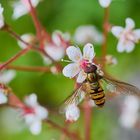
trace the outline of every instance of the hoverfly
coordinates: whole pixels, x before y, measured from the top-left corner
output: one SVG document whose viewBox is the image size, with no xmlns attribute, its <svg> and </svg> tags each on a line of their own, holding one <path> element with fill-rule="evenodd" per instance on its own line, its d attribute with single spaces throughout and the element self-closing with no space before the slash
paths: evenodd
<svg viewBox="0 0 140 140">
<path fill-rule="evenodd" d="M 124 82 L 109 78 L 107 76 L 103 75 L 101 75 L 98 71 L 98 70 L 97 66 L 93 64 L 89 64 L 85 72 L 87 75 L 86 79 L 80 86 L 67 100 L 66 98 L 65 105 L 73 104 L 78 105 L 85 96 L 89 97 L 88 98 L 93 100 L 97 106 L 102 107 L 104 106 L 106 98 L 105 97 L 105 93 L 110 92 L 108 93 L 123 94 L 138 95 L 139 97 L 140 93 L 140 90 L 136 87 L 130 84 Z"/>
</svg>

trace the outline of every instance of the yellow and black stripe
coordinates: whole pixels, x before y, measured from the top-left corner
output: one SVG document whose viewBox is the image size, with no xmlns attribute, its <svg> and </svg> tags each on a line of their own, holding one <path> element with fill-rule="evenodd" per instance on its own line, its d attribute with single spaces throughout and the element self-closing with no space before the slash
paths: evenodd
<svg viewBox="0 0 140 140">
<path fill-rule="evenodd" d="M 90 94 L 91 97 L 94 101 L 97 106 L 102 107 L 105 103 L 105 95 L 103 89 L 100 87 L 99 86 L 96 90 L 92 90 L 92 92 Z"/>
</svg>

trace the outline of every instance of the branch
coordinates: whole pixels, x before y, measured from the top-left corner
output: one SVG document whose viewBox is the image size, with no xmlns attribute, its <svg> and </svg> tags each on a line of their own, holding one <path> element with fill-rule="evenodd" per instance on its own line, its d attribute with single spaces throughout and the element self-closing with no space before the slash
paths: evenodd
<svg viewBox="0 0 140 140">
<path fill-rule="evenodd" d="M 8 64 L 7 69 L 12 69 L 20 71 L 24 71 L 33 72 L 50 72 L 51 70 L 52 69 L 48 67 L 44 67 L 38 66 L 39 67 L 26 66 L 17 66 L 9 65 Z"/>
<path fill-rule="evenodd" d="M 31 46 L 28 47 L 20 51 L 16 54 L 13 56 L 8 60 L 4 63 L 0 65 L 0 70 L 4 69 L 5 68 L 11 63 L 16 60 L 21 56 L 27 53 L 31 48 Z"/>
<path fill-rule="evenodd" d="M 70 140 L 81 140 L 81 138 L 76 134 L 78 133 L 71 132 L 65 128 L 62 127 L 55 123 L 50 120 L 46 120 L 45 122 L 46 122 L 52 126 L 52 127 L 57 129 L 63 133 L 70 138 L 72 139 Z"/>
<path fill-rule="evenodd" d="M 92 110 L 91 106 L 89 105 L 89 101 L 86 99 L 83 105 L 84 113 L 85 127 L 85 140 L 91 140 L 91 124 Z"/>
<path fill-rule="evenodd" d="M 103 28 L 103 38 L 104 38 L 102 46 L 102 57 L 104 60 L 107 53 L 107 39 L 109 24 L 109 7 L 108 7 L 106 8 L 105 9 L 104 15 Z M 103 65 L 105 65 L 105 62 L 103 62 Z"/>
<path fill-rule="evenodd" d="M 34 24 L 37 32 L 37 36 L 39 40 L 42 38 L 42 34 L 41 36 L 42 32 L 42 27 L 40 21 L 38 20 L 35 8 L 32 6 L 31 0 L 28 0 L 28 2 L 30 6 L 30 13 Z"/>
<path fill-rule="evenodd" d="M 18 34 L 11 29 L 9 25 L 6 24 L 4 28 L 3 27 L 3 31 L 4 31 L 8 32 L 11 36 L 15 38 L 15 39 L 20 41 L 27 46 L 28 46 L 32 47 L 30 49 L 34 50 L 41 53 L 45 56 L 49 58 L 56 66 L 58 71 L 61 71 L 62 70 L 62 66 L 51 57 L 48 55 L 46 51 L 42 48 L 38 48 L 35 46 L 31 44 L 30 44 L 22 39 Z M 24 50 L 26 50 L 25 48 Z"/>
</svg>

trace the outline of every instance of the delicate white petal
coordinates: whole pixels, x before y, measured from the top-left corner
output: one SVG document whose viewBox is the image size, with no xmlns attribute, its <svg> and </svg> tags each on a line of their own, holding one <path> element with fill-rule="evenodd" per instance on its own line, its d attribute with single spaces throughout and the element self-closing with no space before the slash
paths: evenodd
<svg viewBox="0 0 140 140">
<path fill-rule="evenodd" d="M 22 1 L 16 1 L 13 5 L 13 9 L 14 9 L 12 17 L 13 19 L 17 19 L 22 16 L 28 13 L 28 9 L 25 5 L 20 2 Z"/>
<path fill-rule="evenodd" d="M 77 121 L 80 115 L 80 111 L 78 107 L 74 104 L 71 104 L 67 106 L 65 114 L 66 116 L 66 120 L 71 122 L 76 121 Z"/>
<path fill-rule="evenodd" d="M 110 5 L 111 1 L 112 0 L 99 0 L 100 5 L 104 8 L 106 8 Z"/>
<path fill-rule="evenodd" d="M 74 39 L 76 43 L 83 44 L 90 43 L 88 42 L 94 43 L 101 44 L 103 40 L 102 34 L 97 30 L 95 26 L 89 25 L 85 25 L 83 26 L 79 26 L 76 30 L 74 35 Z"/>
<path fill-rule="evenodd" d="M 31 125 L 36 119 L 36 118 L 35 114 L 31 113 L 27 114 L 24 115 L 25 122 L 27 125 Z"/>
<path fill-rule="evenodd" d="M 137 29 L 133 31 L 133 32 L 135 39 L 136 44 L 140 39 L 140 29 Z"/>
<path fill-rule="evenodd" d="M 46 48 L 44 48 L 46 52 L 47 52 L 50 57 L 51 57 L 56 61 L 58 61 L 64 57 L 65 51 L 63 47 L 61 46 L 56 46 L 49 44 L 44 47 Z"/>
<path fill-rule="evenodd" d="M 81 83 L 86 79 L 87 75 L 82 69 L 78 75 L 77 80 L 78 83 Z"/>
<path fill-rule="evenodd" d="M 2 6 L 1 5 L 0 3 L 0 30 L 4 25 L 4 21 L 3 12 L 4 10 Z"/>
<path fill-rule="evenodd" d="M 126 51 L 127 53 L 132 52 L 134 50 L 135 46 L 134 42 L 130 41 L 127 41 L 126 45 L 125 43 Z"/>
<path fill-rule="evenodd" d="M 62 45 L 61 44 L 61 38 L 60 38 L 62 33 L 61 33 L 57 31 L 55 31 L 54 33 L 53 31 L 52 38 L 53 42 L 58 46 Z"/>
<path fill-rule="evenodd" d="M 38 118 L 42 120 L 43 119 L 47 119 L 48 113 L 48 112 L 45 108 L 41 106 L 37 106 L 35 109 L 36 114 Z"/>
<path fill-rule="evenodd" d="M 31 125 L 30 126 L 30 130 L 32 134 L 37 135 L 41 132 L 41 124 L 42 126 L 41 121 L 37 121 L 35 122 Z"/>
<path fill-rule="evenodd" d="M 33 107 L 39 104 L 37 102 L 37 98 L 36 93 L 35 95 L 34 93 L 30 95 L 25 98 L 25 102 L 28 106 Z"/>
<path fill-rule="evenodd" d="M 0 83 L 8 84 L 12 79 L 13 81 L 14 76 L 15 78 L 16 72 L 13 70 L 6 70 L 8 71 L 1 72 L 0 75 Z"/>
<path fill-rule="evenodd" d="M 125 50 L 124 41 L 120 40 L 119 41 L 117 47 L 117 51 L 120 52 L 124 52 Z"/>
<path fill-rule="evenodd" d="M 64 46 L 62 44 L 64 43 L 61 41 L 65 41 L 68 42 L 70 39 L 70 34 L 68 32 L 64 33 L 60 32 L 62 31 L 57 30 L 53 32 L 52 37 L 53 42 L 58 46 Z"/>
<path fill-rule="evenodd" d="M 71 60 L 75 62 L 77 62 L 81 60 L 82 59 L 82 55 L 81 51 L 78 47 L 72 46 L 71 46 L 67 48 L 66 52 L 70 60 Z"/>
<path fill-rule="evenodd" d="M 7 103 L 8 99 L 6 95 L 1 91 L 0 92 L 0 104 L 2 104 Z"/>
<path fill-rule="evenodd" d="M 23 34 L 21 37 L 22 40 L 30 44 L 32 44 L 35 40 L 35 36 L 31 34 Z M 20 41 L 18 41 L 18 45 L 19 45 L 21 49 L 26 49 L 24 48 L 29 47 L 27 45 Z"/>
<path fill-rule="evenodd" d="M 22 1 L 17 1 L 13 3 L 13 7 L 14 11 L 13 12 L 13 17 L 12 15 L 13 19 L 17 19 L 26 14 L 29 12 L 29 8 L 28 1 L 26 0 L 20 0 Z M 33 6 L 36 7 L 38 4 L 40 0 L 31 0 Z"/>
<path fill-rule="evenodd" d="M 117 48 L 118 52 L 122 52 L 126 51 L 128 53 L 132 51 L 133 51 L 133 50 L 135 46 L 135 45 L 132 41 L 126 40 L 119 40 L 119 42 L 117 46 Z"/>
<path fill-rule="evenodd" d="M 93 45 L 89 43 L 85 45 L 83 49 L 83 58 L 90 61 L 91 63 L 95 55 Z"/>
<path fill-rule="evenodd" d="M 126 22 L 126 29 L 129 29 L 130 30 L 134 28 L 135 27 L 135 23 L 134 22 L 131 18 L 127 18 L 125 22 Z"/>
<path fill-rule="evenodd" d="M 68 64 L 68 65 L 64 67 L 63 71 L 62 71 L 64 76 L 71 78 L 72 78 L 78 74 L 80 70 L 80 69 L 79 65 L 75 63 L 70 63 L 72 64 Z"/>
<path fill-rule="evenodd" d="M 113 26 L 115 27 L 112 27 L 111 31 L 114 36 L 118 38 L 119 38 L 124 29 L 122 27 L 118 26 Z"/>
</svg>

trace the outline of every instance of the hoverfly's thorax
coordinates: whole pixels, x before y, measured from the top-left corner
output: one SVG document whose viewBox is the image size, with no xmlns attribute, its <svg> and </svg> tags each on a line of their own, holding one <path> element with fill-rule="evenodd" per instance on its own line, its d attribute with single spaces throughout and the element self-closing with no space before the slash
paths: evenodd
<svg viewBox="0 0 140 140">
<path fill-rule="evenodd" d="M 87 76 L 87 81 L 91 83 L 96 82 L 97 81 L 97 77 L 96 73 L 88 73 Z"/>
</svg>

